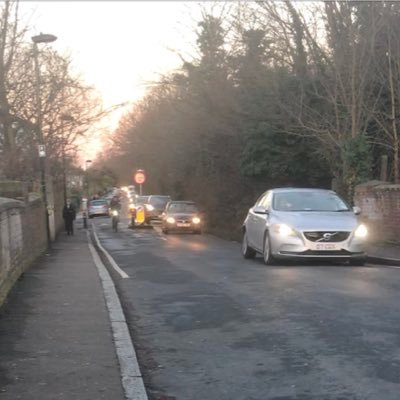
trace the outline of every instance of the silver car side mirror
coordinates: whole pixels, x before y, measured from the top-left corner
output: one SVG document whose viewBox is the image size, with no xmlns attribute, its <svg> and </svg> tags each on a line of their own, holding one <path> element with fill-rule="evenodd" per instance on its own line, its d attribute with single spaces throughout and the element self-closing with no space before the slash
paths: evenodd
<svg viewBox="0 0 400 400">
<path fill-rule="evenodd" d="M 361 208 L 357 206 L 354 206 L 353 209 L 354 214 L 356 215 L 360 215 L 361 213 Z"/>
<path fill-rule="evenodd" d="M 253 212 L 256 214 L 268 214 L 268 210 L 265 207 L 261 206 L 256 206 L 253 208 Z"/>
</svg>

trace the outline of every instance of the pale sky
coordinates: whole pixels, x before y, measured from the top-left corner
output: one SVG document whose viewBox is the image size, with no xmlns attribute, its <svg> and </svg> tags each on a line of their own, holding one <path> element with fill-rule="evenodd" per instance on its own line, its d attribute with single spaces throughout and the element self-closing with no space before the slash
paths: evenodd
<svg viewBox="0 0 400 400">
<path fill-rule="evenodd" d="M 30 36 L 41 32 L 54 34 L 59 38 L 51 45 L 61 53 L 68 53 L 72 56 L 74 72 L 80 74 L 85 82 L 96 87 L 102 98 L 105 107 L 127 102 L 131 103 L 144 95 L 146 82 L 157 80 L 158 73 L 164 73 L 179 66 L 181 60 L 171 49 L 177 50 L 187 57 L 194 54 L 196 20 L 200 17 L 199 2 L 156 1 L 20 1 L 20 19 L 31 26 Z M 85 154 L 85 158 L 93 158 L 101 143 L 100 138 L 92 140 Z M 103 122 L 103 126 L 112 130 L 117 124 L 122 109 L 109 120 Z"/>
</svg>

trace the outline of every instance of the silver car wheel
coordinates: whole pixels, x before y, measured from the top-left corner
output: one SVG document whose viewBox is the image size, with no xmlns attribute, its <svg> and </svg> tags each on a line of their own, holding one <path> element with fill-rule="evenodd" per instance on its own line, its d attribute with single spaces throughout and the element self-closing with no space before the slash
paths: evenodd
<svg viewBox="0 0 400 400">
<path fill-rule="evenodd" d="M 247 237 L 247 233 L 246 230 L 243 234 L 242 243 L 242 254 L 244 258 L 248 259 L 255 258 L 256 254 L 256 251 L 249 246 L 248 243 Z"/>
</svg>

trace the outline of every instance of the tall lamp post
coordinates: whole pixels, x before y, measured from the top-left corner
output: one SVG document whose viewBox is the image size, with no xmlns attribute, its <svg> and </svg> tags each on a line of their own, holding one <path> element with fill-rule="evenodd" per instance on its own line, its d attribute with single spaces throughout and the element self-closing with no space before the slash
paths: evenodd
<svg viewBox="0 0 400 400">
<path fill-rule="evenodd" d="M 66 143 L 66 139 L 64 133 L 64 122 L 72 122 L 75 120 L 74 119 L 71 115 L 67 114 L 63 114 L 61 115 L 62 127 L 61 125 L 62 131 L 62 154 L 63 174 L 63 184 L 64 200 L 64 204 L 68 203 L 67 202 L 67 189 L 66 158 L 65 147 Z"/>
<path fill-rule="evenodd" d="M 33 52 L 36 80 L 35 94 L 36 100 L 36 126 L 39 145 L 38 146 L 40 163 L 41 181 L 41 187 L 45 209 L 45 217 L 47 237 L 47 242 L 50 243 L 50 233 L 49 214 L 47 196 L 45 162 L 46 152 L 42 128 L 42 116 L 41 93 L 40 87 L 41 83 L 40 76 L 40 72 L 38 54 L 39 56 L 38 44 L 54 42 L 57 38 L 55 35 L 41 33 L 40 34 L 32 37 L 33 45 Z"/>
</svg>

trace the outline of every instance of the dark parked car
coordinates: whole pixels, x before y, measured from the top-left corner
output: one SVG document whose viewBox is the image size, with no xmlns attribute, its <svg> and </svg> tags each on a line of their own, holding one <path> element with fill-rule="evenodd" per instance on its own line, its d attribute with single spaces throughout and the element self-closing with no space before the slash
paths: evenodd
<svg viewBox="0 0 400 400">
<path fill-rule="evenodd" d="M 162 230 L 164 233 L 168 233 L 171 231 L 190 231 L 194 233 L 200 234 L 202 230 L 203 223 L 199 215 L 199 211 L 195 203 L 190 201 L 173 201 L 169 202 L 163 215 L 162 224 Z"/>
<path fill-rule="evenodd" d="M 146 221 L 149 222 L 153 220 L 161 220 L 162 215 L 165 210 L 167 204 L 171 201 L 171 197 L 170 196 L 158 195 L 150 195 L 146 204 L 145 203 L 146 213 Z"/>
<path fill-rule="evenodd" d="M 109 207 L 108 203 L 106 199 L 99 199 L 97 200 L 91 200 L 89 204 L 88 210 L 88 214 L 89 218 L 93 218 L 95 216 L 101 216 L 101 215 L 105 216 L 109 216 Z"/>
</svg>

